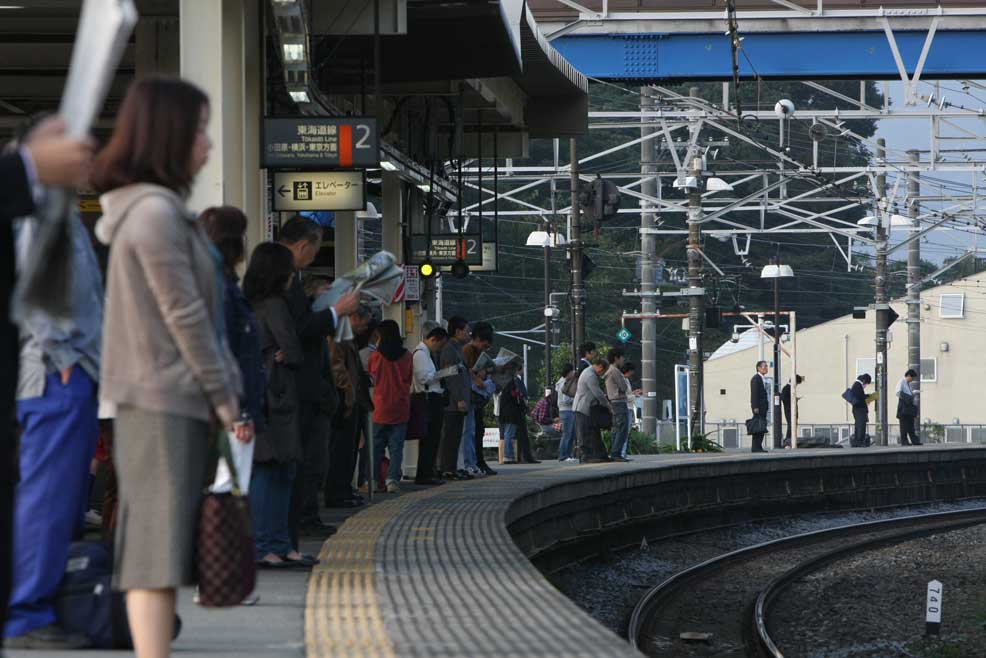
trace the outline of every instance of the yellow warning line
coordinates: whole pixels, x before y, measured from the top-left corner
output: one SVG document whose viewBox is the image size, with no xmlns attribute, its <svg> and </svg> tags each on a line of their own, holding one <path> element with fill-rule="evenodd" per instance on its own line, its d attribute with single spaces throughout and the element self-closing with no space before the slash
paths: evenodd
<svg viewBox="0 0 986 658">
<path fill-rule="evenodd" d="M 401 514 L 404 509 L 416 501 L 436 495 L 447 487 L 435 488 L 427 491 L 403 496 L 378 504 L 344 521 L 337 534 L 325 542 L 319 556 L 320 562 L 314 569 L 309 580 L 305 616 L 306 655 L 311 658 L 395 658 L 395 652 L 386 631 L 375 588 L 375 548 L 386 524 Z M 415 527 L 415 533 L 427 533 L 431 528 Z M 431 539 L 431 536 L 418 536 L 419 540 Z"/>
</svg>

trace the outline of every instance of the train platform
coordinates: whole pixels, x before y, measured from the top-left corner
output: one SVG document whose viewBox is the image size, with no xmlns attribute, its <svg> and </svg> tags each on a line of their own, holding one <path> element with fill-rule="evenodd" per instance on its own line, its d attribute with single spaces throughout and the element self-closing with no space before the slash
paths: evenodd
<svg viewBox="0 0 986 658">
<path fill-rule="evenodd" d="M 686 531 L 699 521 L 719 524 L 728 512 L 736 520 L 768 508 L 778 515 L 794 509 L 816 509 L 820 505 L 876 506 L 938 498 L 986 497 L 986 445 L 938 445 L 904 448 L 786 450 L 753 456 L 748 452 L 640 456 L 625 464 L 568 465 L 555 462 L 501 467 L 499 476 L 429 488 L 408 485 L 400 495 L 381 494 L 355 514 L 326 509 L 323 520 L 339 524 L 339 532 L 322 543 L 311 539 L 304 548 L 319 555 L 321 561 L 312 572 L 260 572 L 258 605 L 215 611 L 195 607 L 190 589 L 181 592 L 180 611 L 185 627 L 174 648 L 177 656 L 296 656 L 358 658 L 510 656 L 574 658 L 640 656 L 623 640 L 584 612 L 551 585 L 543 574 L 596 554 L 602 537 L 612 549 L 630 545 L 653 532 Z M 79 654 L 7 651 L 8 658 L 66 658 Z M 120 652 L 86 651 L 87 656 L 115 656 Z"/>
</svg>

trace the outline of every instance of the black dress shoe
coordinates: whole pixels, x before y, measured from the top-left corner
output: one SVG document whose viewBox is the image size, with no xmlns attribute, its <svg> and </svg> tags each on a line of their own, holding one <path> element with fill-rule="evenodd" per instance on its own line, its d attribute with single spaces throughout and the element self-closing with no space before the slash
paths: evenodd
<svg viewBox="0 0 986 658">
<path fill-rule="evenodd" d="M 464 470 L 460 470 L 455 474 L 458 476 L 457 479 L 462 480 L 470 480 L 474 479 L 474 476 Z"/>
<path fill-rule="evenodd" d="M 485 464 L 481 467 L 482 472 L 486 475 L 488 476 L 492 476 L 497 474 L 497 471 L 496 471 L 489 466 Z"/>
<path fill-rule="evenodd" d="M 90 640 L 83 635 L 67 632 L 55 624 L 51 624 L 32 630 L 26 634 L 5 638 L 5 646 L 10 649 L 26 649 L 55 651 L 60 650 L 72 650 L 88 648 L 91 644 Z"/>
</svg>

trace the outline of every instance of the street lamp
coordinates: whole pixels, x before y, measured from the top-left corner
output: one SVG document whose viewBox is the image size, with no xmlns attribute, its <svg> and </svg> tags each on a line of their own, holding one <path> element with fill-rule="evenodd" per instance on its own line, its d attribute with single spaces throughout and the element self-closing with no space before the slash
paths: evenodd
<svg viewBox="0 0 986 658">
<path fill-rule="evenodd" d="M 781 333 L 779 317 L 780 313 L 780 283 L 781 279 L 794 277 L 793 269 L 788 265 L 779 264 L 779 258 L 775 256 L 773 264 L 766 265 L 761 271 L 761 279 L 773 280 L 774 298 L 774 366 L 773 417 L 773 448 L 778 449 L 783 448 L 781 428 L 780 388 L 780 347 Z"/>
<path fill-rule="evenodd" d="M 567 241 L 563 235 L 552 230 L 552 226 L 548 225 L 545 230 L 534 231 L 527 237 L 526 246 L 536 246 L 544 248 L 544 326 L 545 330 L 544 347 L 544 358 L 545 376 L 544 385 L 546 389 L 551 387 L 551 347 L 553 313 L 550 301 L 551 285 L 550 266 L 552 246 L 563 247 L 567 245 Z"/>
</svg>

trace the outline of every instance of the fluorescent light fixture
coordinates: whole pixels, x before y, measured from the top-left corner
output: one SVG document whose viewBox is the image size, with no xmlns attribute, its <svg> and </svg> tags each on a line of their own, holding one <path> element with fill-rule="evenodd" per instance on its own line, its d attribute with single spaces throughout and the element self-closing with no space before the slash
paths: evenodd
<svg viewBox="0 0 986 658">
<path fill-rule="evenodd" d="M 716 177 L 711 177 L 706 180 L 706 192 L 732 191 L 734 189 L 732 185 L 720 178 Z"/>
<path fill-rule="evenodd" d="M 291 63 L 303 62 L 305 59 L 305 47 L 303 43 L 285 43 L 283 45 L 284 61 Z"/>
<path fill-rule="evenodd" d="M 529 234 L 526 241 L 526 246 L 549 247 L 557 247 L 567 245 L 567 240 L 563 235 L 557 232 L 549 233 L 545 231 L 538 230 Z"/>
<path fill-rule="evenodd" d="M 297 103 L 310 103 L 311 101 L 307 91 L 289 91 L 290 98 Z"/>
<path fill-rule="evenodd" d="M 387 171 L 396 171 L 400 168 L 396 164 L 390 161 L 386 160 L 381 160 L 380 163 L 381 168 Z"/>
<path fill-rule="evenodd" d="M 771 264 L 766 266 L 762 269 L 761 276 L 762 279 L 766 279 L 789 278 L 794 276 L 793 269 L 788 265 L 781 265 Z"/>
<path fill-rule="evenodd" d="M 431 192 L 431 185 L 428 183 L 419 183 L 417 186 L 419 189 L 427 193 L 427 192 Z"/>
<path fill-rule="evenodd" d="M 911 218 L 897 214 L 891 214 L 889 224 L 890 227 L 904 227 L 913 228 L 914 224 Z M 875 227 L 878 223 L 876 216 L 867 216 L 857 222 L 859 226 Z"/>
<path fill-rule="evenodd" d="M 693 176 L 688 176 L 683 180 L 680 178 L 676 179 L 673 185 L 674 188 L 683 189 L 699 189 L 698 178 Z"/>
<path fill-rule="evenodd" d="M 24 9 L 24 6 L 20 5 L 0 5 L 0 10 L 17 10 Z"/>
<path fill-rule="evenodd" d="M 273 0 L 274 4 L 281 5 L 285 6 L 294 4 L 296 0 Z"/>
</svg>

